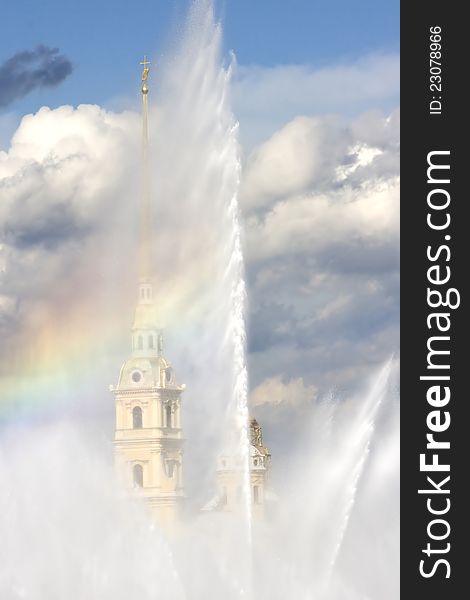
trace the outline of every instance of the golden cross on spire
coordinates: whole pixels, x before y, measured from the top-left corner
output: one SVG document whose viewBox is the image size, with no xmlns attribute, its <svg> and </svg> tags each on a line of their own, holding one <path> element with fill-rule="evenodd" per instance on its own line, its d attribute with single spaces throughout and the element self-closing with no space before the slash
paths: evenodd
<svg viewBox="0 0 470 600">
<path fill-rule="evenodd" d="M 144 61 L 139 63 L 144 66 L 144 68 L 142 74 L 142 81 L 146 81 L 148 77 L 149 70 L 150 70 L 148 66 L 146 65 L 150 65 L 150 63 L 147 59 L 147 57 L 148 56 L 144 55 Z"/>
</svg>

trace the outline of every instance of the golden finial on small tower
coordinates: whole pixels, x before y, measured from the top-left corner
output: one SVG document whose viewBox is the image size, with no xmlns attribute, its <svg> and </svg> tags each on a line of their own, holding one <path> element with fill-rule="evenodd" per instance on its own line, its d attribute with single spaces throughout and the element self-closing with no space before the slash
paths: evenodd
<svg viewBox="0 0 470 600">
<path fill-rule="evenodd" d="M 142 83 L 142 93 L 147 95 L 148 91 L 147 81 L 150 68 L 146 65 L 150 65 L 150 63 L 147 59 L 147 55 L 144 55 L 144 61 L 139 63 L 144 66 L 141 79 Z"/>
</svg>

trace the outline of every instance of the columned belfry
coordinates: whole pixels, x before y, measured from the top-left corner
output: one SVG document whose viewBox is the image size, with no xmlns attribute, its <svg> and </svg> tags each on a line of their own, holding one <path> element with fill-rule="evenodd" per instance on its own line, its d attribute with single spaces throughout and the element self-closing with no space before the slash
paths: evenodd
<svg viewBox="0 0 470 600">
<path fill-rule="evenodd" d="M 132 354 L 122 365 L 117 384 L 112 390 L 115 396 L 116 412 L 115 448 L 116 464 L 127 486 L 133 488 L 144 496 L 152 513 L 163 523 L 171 523 L 177 516 L 184 498 L 182 471 L 183 441 L 181 423 L 181 395 L 185 386 L 177 383 L 174 371 L 168 361 L 163 355 L 163 336 L 159 325 L 157 309 L 154 296 L 151 243 L 152 237 L 148 149 L 148 91 L 149 62 L 144 57 L 141 88 L 143 108 L 141 197 L 139 235 L 139 278 L 135 314 L 131 332 Z"/>
<path fill-rule="evenodd" d="M 269 506 L 275 498 L 269 489 L 269 479 L 271 464 L 271 455 L 267 447 L 263 445 L 262 429 L 258 422 L 255 418 L 249 418 L 249 439 L 250 443 L 249 452 L 250 492 L 253 517 L 264 517 L 269 511 Z M 244 467 L 242 457 L 233 453 L 233 451 L 224 451 L 218 456 L 216 473 L 217 487 L 217 493 L 203 509 L 205 511 L 219 511 L 231 513 L 240 511 L 242 504 L 243 488 L 244 484 L 243 477 L 243 471 Z"/>
</svg>

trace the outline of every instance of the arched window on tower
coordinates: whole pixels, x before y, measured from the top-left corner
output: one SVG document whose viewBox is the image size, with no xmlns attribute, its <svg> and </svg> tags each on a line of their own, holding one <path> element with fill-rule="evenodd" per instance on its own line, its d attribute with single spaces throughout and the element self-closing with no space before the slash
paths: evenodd
<svg viewBox="0 0 470 600">
<path fill-rule="evenodd" d="M 259 487 L 258 485 L 254 485 L 253 488 L 253 502 L 254 504 L 258 504 L 260 503 L 259 494 Z"/>
<path fill-rule="evenodd" d="M 149 349 L 153 349 L 154 347 L 154 339 L 153 335 L 149 335 L 148 340 L 148 345 Z"/>
<path fill-rule="evenodd" d="M 166 421 L 166 427 L 171 428 L 172 428 L 172 415 L 171 406 L 169 405 L 167 405 L 165 409 Z"/>
<path fill-rule="evenodd" d="M 137 407 L 134 407 L 132 412 L 133 420 L 133 429 L 139 429 L 143 427 L 142 420 L 142 410 L 140 407 L 136 406 Z"/>
<path fill-rule="evenodd" d="M 143 338 L 140 334 L 138 337 L 138 341 L 137 346 L 138 350 L 142 350 L 143 348 Z"/>
<path fill-rule="evenodd" d="M 143 487 L 143 468 L 141 465 L 137 464 L 133 466 L 133 481 L 134 487 Z"/>
</svg>

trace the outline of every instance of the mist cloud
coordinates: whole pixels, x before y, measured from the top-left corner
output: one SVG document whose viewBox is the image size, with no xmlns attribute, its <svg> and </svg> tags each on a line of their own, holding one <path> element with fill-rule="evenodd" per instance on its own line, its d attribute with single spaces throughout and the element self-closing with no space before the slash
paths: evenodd
<svg viewBox="0 0 470 600">
<path fill-rule="evenodd" d="M 37 88 L 52 87 L 58 85 L 71 74 L 73 69 L 72 64 L 57 48 L 51 48 L 40 44 L 33 50 L 26 50 L 18 52 L 4 62 L 0 67 L 0 107 L 9 105 L 17 99 L 21 98 Z"/>
</svg>

